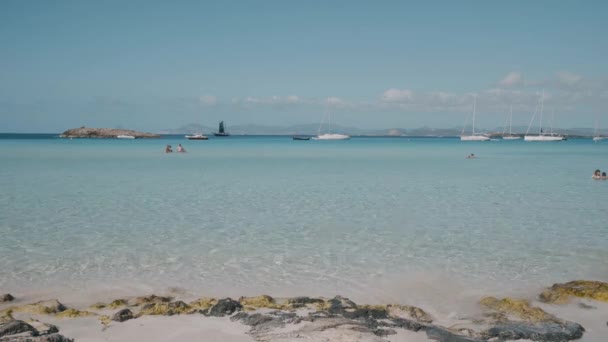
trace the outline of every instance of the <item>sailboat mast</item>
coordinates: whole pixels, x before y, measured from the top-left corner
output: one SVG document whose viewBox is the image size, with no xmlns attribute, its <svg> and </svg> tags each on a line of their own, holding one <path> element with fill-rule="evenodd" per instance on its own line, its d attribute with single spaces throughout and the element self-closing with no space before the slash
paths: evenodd
<svg viewBox="0 0 608 342">
<path fill-rule="evenodd" d="M 512 104 L 510 107 L 510 111 L 509 128 L 509 135 L 512 135 Z"/>
<path fill-rule="evenodd" d="M 540 114 L 539 131 L 539 135 L 543 134 L 542 133 L 542 121 L 543 117 L 544 99 L 544 89 L 543 89 L 541 97 L 541 103 Z"/>
<path fill-rule="evenodd" d="M 475 128 L 476 110 L 476 102 L 477 94 L 475 94 L 474 97 L 473 115 L 472 116 L 472 135 L 475 135 Z"/>
</svg>

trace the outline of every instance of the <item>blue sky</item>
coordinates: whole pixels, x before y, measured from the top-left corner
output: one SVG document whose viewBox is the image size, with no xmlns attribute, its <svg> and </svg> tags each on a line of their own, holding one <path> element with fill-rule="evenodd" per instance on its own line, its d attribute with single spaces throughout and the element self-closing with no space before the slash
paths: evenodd
<svg viewBox="0 0 608 342">
<path fill-rule="evenodd" d="M 527 125 L 543 88 L 547 94 L 545 107 L 555 111 L 558 127 L 592 127 L 598 115 L 604 115 L 608 126 L 608 22 L 608 1 L 330 1 L 24 1 L 0 0 L 0 132 L 56 132 L 79 126 L 115 126 L 152 131 L 174 128 L 193 122 L 213 126 L 222 119 L 232 124 L 286 125 L 318 122 L 327 108 L 339 124 L 364 128 L 415 127 L 452 127 L 462 125 L 471 107 L 472 94 L 478 94 L 478 126 L 492 128 L 502 125 L 509 106 L 513 105 L 515 125 Z"/>
</svg>

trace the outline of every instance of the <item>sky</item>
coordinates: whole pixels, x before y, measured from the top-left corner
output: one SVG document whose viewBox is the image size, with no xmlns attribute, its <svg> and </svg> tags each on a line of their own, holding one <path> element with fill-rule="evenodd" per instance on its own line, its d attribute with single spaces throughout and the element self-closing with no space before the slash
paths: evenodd
<svg viewBox="0 0 608 342">
<path fill-rule="evenodd" d="M 368 128 L 461 127 L 471 112 L 473 97 L 477 95 L 477 126 L 489 129 L 502 126 L 509 110 L 513 107 L 513 125 L 528 126 L 543 91 L 545 116 L 555 112 L 555 127 L 593 127 L 597 119 L 608 125 L 608 1 L 598 1 L 278 1 L 111 1 L 67 1 L 1 0 L 0 5 L 0 132 L 60 132 L 72 127 L 118 127 L 155 132 L 194 123 L 215 127 L 220 119 L 228 123 L 283 126 L 319 122 L 326 111 L 341 125 Z"/>
</svg>

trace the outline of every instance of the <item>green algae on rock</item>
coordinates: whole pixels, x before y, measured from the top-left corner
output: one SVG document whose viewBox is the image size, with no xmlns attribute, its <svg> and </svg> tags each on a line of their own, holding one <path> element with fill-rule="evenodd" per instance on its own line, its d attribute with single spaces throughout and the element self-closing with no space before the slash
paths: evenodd
<svg viewBox="0 0 608 342">
<path fill-rule="evenodd" d="M 84 317 L 93 316 L 97 314 L 91 312 L 78 310 L 77 309 L 69 308 L 58 313 L 54 316 L 61 318 L 71 318 Z"/>
<path fill-rule="evenodd" d="M 161 315 L 170 316 L 176 314 L 184 314 L 188 313 L 192 310 L 191 306 L 182 301 L 176 301 L 167 303 L 164 302 L 160 303 L 152 303 L 144 305 L 141 310 L 137 315 L 138 317 L 144 315 Z"/>
<path fill-rule="evenodd" d="M 13 312 L 22 312 L 36 314 L 56 314 L 66 310 L 67 308 L 61 303 L 57 299 L 52 299 L 24 305 L 12 307 Z"/>
<path fill-rule="evenodd" d="M 560 304 L 566 304 L 572 297 L 576 297 L 595 300 L 604 302 L 608 302 L 608 283 L 599 281 L 577 280 L 572 282 L 554 284 L 554 285 L 541 293 L 539 297 L 540 300 L 547 303 Z"/>
<path fill-rule="evenodd" d="M 504 298 L 500 300 L 494 297 L 486 297 L 480 300 L 480 304 L 485 307 L 503 314 L 516 316 L 521 319 L 531 322 L 544 322 L 556 320 L 556 317 L 546 312 L 542 308 L 531 306 L 527 300 L 508 298 Z"/>
</svg>

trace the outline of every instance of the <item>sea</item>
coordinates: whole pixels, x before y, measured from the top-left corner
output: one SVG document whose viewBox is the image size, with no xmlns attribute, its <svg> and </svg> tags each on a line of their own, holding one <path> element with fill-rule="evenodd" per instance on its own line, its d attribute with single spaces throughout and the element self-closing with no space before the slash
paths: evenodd
<svg viewBox="0 0 608 342">
<path fill-rule="evenodd" d="M 165 290 L 219 296 L 266 294 L 277 296 L 307 295 L 328 297 L 338 294 L 368 302 L 434 303 L 439 306 L 485 295 L 533 295 L 553 283 L 581 279 L 608 281 L 608 181 L 591 179 L 594 169 L 608 170 L 608 141 L 594 142 L 587 138 L 557 142 L 492 141 L 484 142 L 462 142 L 455 138 L 399 137 L 355 137 L 346 141 L 295 141 L 287 136 L 233 136 L 192 142 L 181 136 L 163 136 L 159 139 L 61 139 L 55 134 L 1 134 L 0 143 L 0 292 L 91 297 L 98 293 L 146 293 Z M 180 142 L 188 153 L 164 153 L 166 144 L 172 145 L 175 152 Z M 465 157 L 474 152 L 476 159 Z"/>
</svg>

